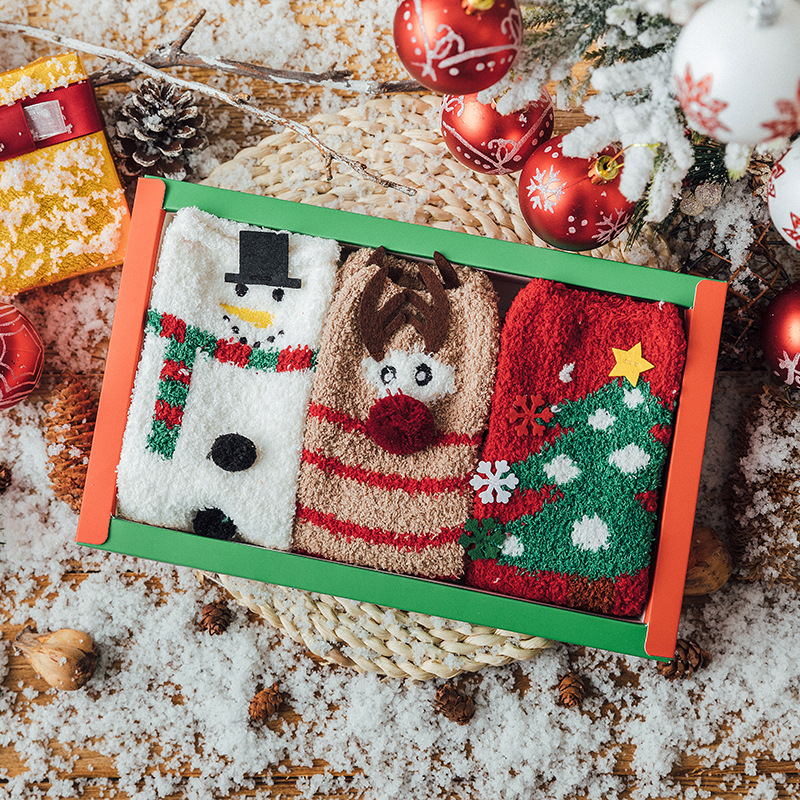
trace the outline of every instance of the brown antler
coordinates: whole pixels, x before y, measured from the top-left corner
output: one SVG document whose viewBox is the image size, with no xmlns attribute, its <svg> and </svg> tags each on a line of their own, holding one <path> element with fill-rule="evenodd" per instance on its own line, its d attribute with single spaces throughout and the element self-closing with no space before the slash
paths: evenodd
<svg viewBox="0 0 800 800">
<path fill-rule="evenodd" d="M 378 302 L 389 271 L 384 261 L 385 249 L 381 246 L 370 257 L 365 265 L 376 264 L 381 267 L 369 280 L 362 293 L 359 309 L 358 322 L 363 342 L 371 357 L 378 361 L 383 358 L 386 343 L 393 333 L 408 320 L 406 314 L 398 311 L 407 299 L 408 290 L 402 290 L 391 296 L 382 306 L 378 307 Z"/>
<path fill-rule="evenodd" d="M 450 261 L 443 255 L 439 251 L 434 251 L 434 260 L 442 276 L 445 289 L 454 289 L 460 287 L 460 281 Z"/>
<path fill-rule="evenodd" d="M 420 313 L 408 313 L 408 320 L 423 338 L 427 352 L 432 353 L 437 352 L 444 342 L 447 333 L 450 305 L 444 283 L 435 274 L 427 264 L 421 262 L 417 265 L 420 274 L 428 290 L 431 299 L 429 303 L 413 290 L 407 290 L 408 300 Z M 444 272 L 443 277 L 448 281 L 448 276 Z M 447 262 L 451 271 L 452 266 Z"/>
</svg>

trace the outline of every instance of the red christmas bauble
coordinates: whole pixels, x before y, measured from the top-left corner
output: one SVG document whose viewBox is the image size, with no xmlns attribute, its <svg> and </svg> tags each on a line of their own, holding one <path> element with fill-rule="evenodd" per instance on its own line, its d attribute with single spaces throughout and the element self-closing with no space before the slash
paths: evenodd
<svg viewBox="0 0 800 800">
<path fill-rule="evenodd" d="M 761 323 L 761 342 L 766 362 L 772 371 L 788 386 L 800 387 L 800 280 L 783 289 L 768 305 Z"/>
<path fill-rule="evenodd" d="M 480 103 L 476 94 L 462 95 L 447 95 L 443 98 L 440 115 L 440 124 L 445 143 L 452 155 L 464 165 L 480 172 L 494 175 L 511 173 L 520 170 L 537 145 L 551 137 L 554 121 L 554 107 L 549 93 L 544 89 L 539 99 L 522 110 L 506 115 L 499 114 L 492 105 Z"/>
<path fill-rule="evenodd" d="M 44 352 L 42 340 L 30 320 L 16 308 L 10 304 L 0 303 L 0 409 L 8 408 L 23 400 L 36 386 L 42 373 Z"/>
<path fill-rule="evenodd" d="M 494 84 L 508 72 L 520 49 L 523 29 L 518 0 L 496 0 L 489 6 L 490 0 L 402 0 L 395 13 L 393 32 L 397 54 L 412 77 L 432 91 L 451 94 L 462 94 L 478 92 Z"/>
<path fill-rule="evenodd" d="M 595 157 L 587 159 L 567 157 L 562 152 L 562 137 L 554 137 L 536 148 L 523 167 L 519 183 L 519 201 L 522 214 L 532 231 L 547 243 L 559 249 L 580 251 L 596 248 L 613 240 L 625 229 L 635 204 L 623 196 L 619 189 L 622 156 L 616 148 L 608 147 Z"/>
</svg>

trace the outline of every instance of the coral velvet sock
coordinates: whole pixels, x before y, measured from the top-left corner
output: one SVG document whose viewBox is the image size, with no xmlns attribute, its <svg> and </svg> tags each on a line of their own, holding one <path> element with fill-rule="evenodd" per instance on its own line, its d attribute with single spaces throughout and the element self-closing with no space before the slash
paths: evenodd
<svg viewBox="0 0 800 800">
<path fill-rule="evenodd" d="M 480 467 L 471 485 L 480 490 L 474 498 L 474 514 L 461 541 L 468 555 L 467 584 L 492 591 L 615 616 L 640 615 L 647 593 L 659 497 L 685 355 L 685 341 L 681 311 L 673 305 L 583 290 L 535 278 L 517 295 L 507 315 L 503 330 L 490 422 Z"/>
<path fill-rule="evenodd" d="M 357 251 L 344 264 L 323 333 L 303 449 L 293 543 L 294 549 L 334 560 L 426 577 L 455 579 L 463 576 L 464 554 L 458 542 L 471 509 L 470 480 L 489 413 L 499 335 L 495 292 L 486 274 L 438 259 L 436 266 L 427 267 L 385 254 L 382 249 Z"/>
</svg>

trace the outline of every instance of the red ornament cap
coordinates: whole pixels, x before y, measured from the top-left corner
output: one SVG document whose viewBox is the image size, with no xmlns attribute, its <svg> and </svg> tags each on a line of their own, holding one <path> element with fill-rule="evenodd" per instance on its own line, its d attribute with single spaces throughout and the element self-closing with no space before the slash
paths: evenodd
<svg viewBox="0 0 800 800">
<path fill-rule="evenodd" d="M 520 170 L 535 148 L 551 136 L 554 122 L 554 107 L 548 92 L 544 89 L 539 99 L 525 108 L 507 115 L 500 115 L 492 105 L 479 102 L 476 94 L 460 95 L 445 95 L 442 101 L 440 121 L 443 138 L 451 154 L 464 165 L 485 174 L 506 174 Z"/>
<path fill-rule="evenodd" d="M 432 91 L 451 94 L 476 93 L 496 83 L 509 71 L 520 49 L 523 29 L 518 0 L 497 0 L 484 10 L 482 0 L 410 0 L 402 0 L 395 13 L 393 31 L 397 55 L 413 78 Z"/>
<path fill-rule="evenodd" d="M 9 304 L 0 303 L 0 409 L 6 409 L 22 401 L 36 386 L 41 376 L 44 357 L 44 347 L 40 337 L 30 320 L 15 307 Z"/>
<path fill-rule="evenodd" d="M 783 289 L 768 305 L 762 320 L 761 331 L 761 342 L 766 362 L 770 369 L 788 386 L 800 387 L 800 280 Z"/>
<path fill-rule="evenodd" d="M 589 159 L 566 157 L 562 150 L 562 137 L 554 137 L 536 148 L 524 166 L 519 180 L 519 201 L 522 214 L 532 231 L 547 243 L 559 249 L 579 251 L 593 249 L 614 240 L 626 227 L 635 205 L 620 192 L 619 185 L 623 161 L 622 154 L 617 148 L 609 146 L 594 158 Z"/>
</svg>

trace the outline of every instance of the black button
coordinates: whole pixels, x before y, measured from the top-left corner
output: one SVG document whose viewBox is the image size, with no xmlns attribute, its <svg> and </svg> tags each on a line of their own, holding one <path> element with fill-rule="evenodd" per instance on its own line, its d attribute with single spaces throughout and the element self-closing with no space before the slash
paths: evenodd
<svg viewBox="0 0 800 800">
<path fill-rule="evenodd" d="M 236 472 L 245 470 L 252 466 L 257 457 L 257 450 L 254 443 L 248 438 L 236 433 L 230 433 L 217 437 L 208 456 L 218 467 L 229 472 Z"/>
</svg>

